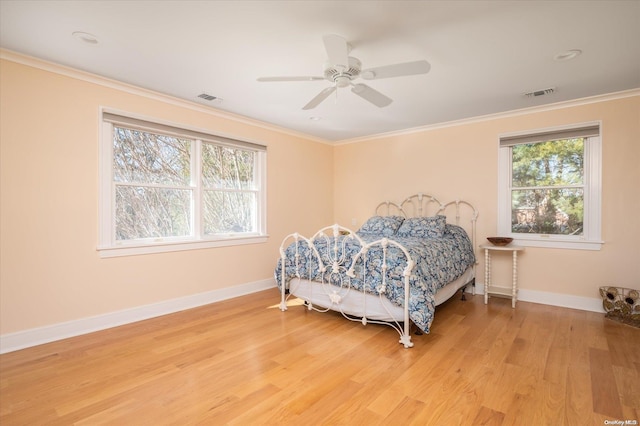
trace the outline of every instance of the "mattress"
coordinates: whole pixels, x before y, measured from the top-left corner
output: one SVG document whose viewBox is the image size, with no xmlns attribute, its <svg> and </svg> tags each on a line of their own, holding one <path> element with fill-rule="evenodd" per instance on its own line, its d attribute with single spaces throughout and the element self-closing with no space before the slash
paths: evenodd
<svg viewBox="0 0 640 426">
<path fill-rule="evenodd" d="M 368 293 L 364 293 L 354 290 L 349 290 L 340 294 L 340 300 L 336 303 L 335 291 L 340 291 L 336 287 L 329 284 L 321 284 L 298 278 L 293 278 L 290 283 L 289 290 L 290 294 L 306 301 L 318 308 L 330 309 L 352 316 L 361 317 L 365 316 L 369 319 L 384 321 L 404 321 L 404 308 L 392 303 L 385 297 Z M 451 297 L 461 288 L 472 281 L 475 276 L 475 271 L 472 265 L 457 279 L 438 290 L 435 295 L 435 306 L 440 305 Z"/>
</svg>

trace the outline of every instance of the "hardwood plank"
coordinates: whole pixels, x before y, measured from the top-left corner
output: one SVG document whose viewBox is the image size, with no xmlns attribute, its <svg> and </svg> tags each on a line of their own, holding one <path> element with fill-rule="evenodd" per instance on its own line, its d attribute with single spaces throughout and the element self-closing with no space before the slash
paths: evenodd
<svg viewBox="0 0 640 426">
<path fill-rule="evenodd" d="M 631 326 L 619 327 L 615 321 L 607 319 L 604 323 L 604 331 L 607 342 L 607 348 L 610 354 L 613 365 L 629 369 L 634 368 L 634 363 L 640 362 L 640 335 L 640 329 Z"/>
<path fill-rule="evenodd" d="M 622 409 L 613 371 L 610 354 L 607 351 L 595 348 L 590 348 L 590 361 L 591 383 L 594 412 L 608 416 L 610 416 L 614 419 L 622 419 Z"/>
<path fill-rule="evenodd" d="M 567 375 L 565 397 L 565 424 L 573 426 L 581 426 L 591 423 L 594 411 L 591 387 L 591 376 L 588 368 L 584 368 L 578 365 L 569 365 L 567 368 Z"/>
<path fill-rule="evenodd" d="M 200 421 L 209 419 L 216 422 L 218 424 L 227 424 L 239 418 L 246 413 L 247 407 L 251 407 L 267 398 L 277 395 L 280 391 L 280 389 L 272 385 L 267 384 L 261 388 L 247 394 L 241 398 L 235 398 L 227 403 L 220 405 L 214 409 L 208 409 L 206 417 L 198 419 Z"/>
<path fill-rule="evenodd" d="M 475 343 L 472 345 L 474 352 L 478 354 L 480 362 L 484 365 L 493 369 L 496 369 L 501 367 L 509 353 L 519 331 L 519 328 L 515 327 L 510 327 L 507 323 L 502 322 L 501 327 L 494 332 L 493 339 L 493 344 L 487 349 L 476 348 Z"/>
<path fill-rule="evenodd" d="M 499 426 L 503 424 L 504 418 L 504 413 L 499 412 L 488 408 L 483 406 L 481 406 L 473 420 L 470 424 L 481 426 Z"/>
<path fill-rule="evenodd" d="M 425 424 L 421 419 L 417 418 L 419 413 L 423 413 L 424 402 L 413 399 L 414 398 L 405 397 L 390 414 L 388 418 L 393 420 L 397 425 L 406 424 L 417 424 L 415 425 Z"/>
<path fill-rule="evenodd" d="M 496 305 L 504 299 L 497 299 L 497 303 L 491 305 L 492 309 L 488 309 L 484 311 L 484 318 L 480 327 L 476 326 L 471 329 L 476 331 L 476 337 L 473 343 L 474 347 L 488 351 L 494 348 L 496 343 L 496 336 L 506 328 L 516 333 L 519 331 L 519 326 L 512 324 L 508 324 L 512 318 L 509 311 L 506 310 L 508 304 L 504 303 L 503 309 L 496 309 Z M 508 342 L 509 346 L 512 342 Z M 510 310 L 512 308 L 508 306 Z"/>
<path fill-rule="evenodd" d="M 620 394 L 620 399 L 623 406 L 640 408 L 640 374 L 635 368 L 625 368 L 614 365 L 612 367 L 617 390 L 618 389 L 624 390 Z"/>
<path fill-rule="evenodd" d="M 545 361 L 543 379 L 552 383 L 562 384 L 567 382 L 567 369 L 570 362 L 570 353 L 568 345 L 571 331 L 571 317 L 560 317 L 555 320 L 556 326 L 552 335 L 553 336 Z"/>
<path fill-rule="evenodd" d="M 391 386 L 380 393 L 371 403 L 367 405 L 367 408 L 385 418 L 388 418 L 395 409 L 403 402 L 406 397 L 404 390 L 400 387 Z"/>
<path fill-rule="evenodd" d="M 507 413 L 512 404 L 514 398 L 516 394 L 521 395 L 529 393 L 528 389 L 532 383 L 535 383 L 535 376 L 529 375 L 526 369 L 522 367 L 508 363 L 503 363 L 497 370 L 488 372 L 487 379 L 492 381 L 485 389 L 485 393 L 481 394 L 480 404 L 489 408 L 500 412 Z"/>
</svg>

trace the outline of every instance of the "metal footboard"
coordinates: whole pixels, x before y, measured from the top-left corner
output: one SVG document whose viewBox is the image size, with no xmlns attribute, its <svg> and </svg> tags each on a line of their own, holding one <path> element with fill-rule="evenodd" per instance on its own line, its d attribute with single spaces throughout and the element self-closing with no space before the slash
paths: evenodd
<svg viewBox="0 0 640 426">
<path fill-rule="evenodd" d="M 384 238 L 367 243 L 352 230 L 337 224 L 320 229 L 311 239 L 296 233 L 291 234 L 285 237 L 280 247 L 280 273 L 279 282 L 281 293 L 280 310 L 287 311 L 287 299 L 292 295 L 288 291 L 287 271 L 293 270 L 295 277 L 314 281 L 317 285 L 317 290 L 327 296 L 328 306 L 319 306 L 310 302 L 306 304 L 308 309 L 323 312 L 330 310 L 339 312 L 347 319 L 360 322 L 364 325 L 371 323 L 387 325 L 395 329 L 400 335 L 399 343 L 403 344 L 406 349 L 413 346 L 410 333 L 411 323 L 409 316 L 410 279 L 415 263 L 407 249 L 396 241 Z M 401 251 L 404 257 L 401 267 L 402 284 L 404 293 L 403 320 L 384 321 L 368 317 L 366 298 L 358 315 L 344 311 L 342 303 L 350 292 L 359 291 L 352 286 L 352 280 L 360 279 L 365 292 L 378 294 L 389 316 L 394 317 L 386 306 L 392 302 L 387 300 L 385 295 L 391 285 L 399 285 L 391 281 L 387 261 L 387 253 L 393 246 Z M 379 247 L 382 251 L 382 265 L 375 265 L 374 270 L 381 274 L 381 283 L 374 289 L 370 275 L 367 254 L 371 249 Z M 347 250 L 347 245 L 356 243 L 359 249 L 354 255 Z M 321 254 L 316 247 L 317 242 L 327 246 L 326 253 Z M 286 251 L 289 246 L 294 253 L 288 264 Z M 395 270 L 396 276 L 401 271 Z M 312 276 L 315 270 L 317 275 Z"/>
</svg>

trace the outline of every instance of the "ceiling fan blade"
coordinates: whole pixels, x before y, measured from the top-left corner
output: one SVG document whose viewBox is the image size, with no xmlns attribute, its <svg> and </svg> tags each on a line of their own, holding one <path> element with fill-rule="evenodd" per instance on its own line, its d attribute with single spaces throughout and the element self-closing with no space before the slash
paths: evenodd
<svg viewBox="0 0 640 426">
<path fill-rule="evenodd" d="M 306 110 L 307 110 L 315 108 L 317 106 L 323 101 L 337 89 L 336 86 L 331 86 L 323 90 L 308 103 L 301 109 Z"/>
<path fill-rule="evenodd" d="M 348 45 L 346 41 L 343 37 L 333 34 L 323 36 L 323 39 L 328 58 L 330 64 L 339 67 L 343 67 L 343 69 L 347 69 L 349 64 L 348 57 Z"/>
<path fill-rule="evenodd" d="M 364 99 L 379 107 L 383 107 L 387 106 L 392 103 L 393 100 L 372 88 L 364 84 L 361 83 L 353 85 L 351 91 Z"/>
<path fill-rule="evenodd" d="M 324 77 L 316 76 L 275 76 L 273 77 L 263 77 L 257 78 L 257 81 L 262 82 L 279 82 L 300 81 L 313 81 L 324 80 Z"/>
<path fill-rule="evenodd" d="M 379 79 L 413 75 L 429 73 L 430 65 L 425 59 L 420 61 L 408 62 L 367 69 L 361 72 L 361 77 L 367 80 Z"/>
</svg>

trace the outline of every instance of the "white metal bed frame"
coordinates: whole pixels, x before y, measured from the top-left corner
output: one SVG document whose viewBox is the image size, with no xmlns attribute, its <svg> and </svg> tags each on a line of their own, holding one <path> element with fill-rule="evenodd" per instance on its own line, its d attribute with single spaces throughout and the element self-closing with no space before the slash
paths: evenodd
<svg viewBox="0 0 640 426">
<path fill-rule="evenodd" d="M 281 274 L 280 278 L 281 296 L 280 310 L 287 311 L 287 299 L 293 296 L 303 299 L 308 309 L 323 312 L 331 310 L 339 312 L 347 319 L 360 322 L 364 325 L 371 323 L 387 325 L 395 329 L 400 335 L 399 342 L 406 348 L 412 347 L 408 302 L 410 295 L 409 279 L 415 263 L 407 249 L 401 244 L 389 238 L 382 238 L 366 244 L 353 230 L 336 224 L 319 229 L 310 239 L 297 233 L 289 234 L 284 238 L 280 247 Z M 448 209 L 455 206 L 455 224 L 464 227 L 470 238 L 475 251 L 477 211 L 468 201 L 456 200 L 443 204 L 431 195 L 420 193 L 409 197 L 399 204 L 388 201 L 381 202 L 375 209 L 375 214 L 384 216 L 397 215 L 405 217 L 421 217 L 442 214 L 446 215 Z M 354 267 L 360 258 L 365 264 L 361 271 L 366 271 L 366 252 L 376 246 L 381 247 L 383 256 L 382 275 L 382 285 L 377 288 L 379 295 L 353 290 L 348 279 L 343 279 L 344 274 L 351 278 L 355 277 Z M 400 307 L 392 304 L 384 295 L 387 283 L 387 274 L 386 255 L 390 247 L 397 247 L 405 256 L 403 279 L 405 298 L 404 306 Z M 439 290 L 436 296 L 436 306 L 447 300 L 462 287 L 462 299 L 467 285 L 472 284 L 472 294 L 475 294 L 475 263 L 462 277 Z M 296 276 L 287 287 L 285 277 L 285 250 L 291 243 L 295 244 L 295 258 Z M 316 262 L 323 282 L 301 279 L 300 269 L 306 262 Z M 361 248 L 351 263 L 351 267 L 346 269 L 345 242 L 357 240 Z M 327 246 L 332 248 L 328 250 L 329 262 L 323 262 L 314 244 L 318 239 L 324 239 Z M 312 251 L 312 259 L 303 259 L 299 249 L 304 241 Z M 467 226 L 462 225 L 461 217 L 464 210 L 468 211 L 469 221 Z M 340 286 L 326 282 L 332 277 L 340 281 Z M 367 289 L 367 276 L 362 276 L 365 288 Z M 336 237 L 342 234 L 347 236 L 341 240 Z M 438 299 L 438 294 L 445 295 Z"/>
</svg>

